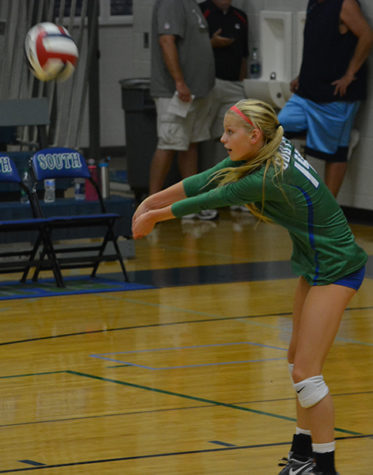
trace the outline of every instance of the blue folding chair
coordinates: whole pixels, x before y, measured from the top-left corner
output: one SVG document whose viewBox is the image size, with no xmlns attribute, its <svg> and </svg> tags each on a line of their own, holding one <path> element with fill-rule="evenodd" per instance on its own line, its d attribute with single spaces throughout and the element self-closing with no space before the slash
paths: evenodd
<svg viewBox="0 0 373 475">
<path fill-rule="evenodd" d="M 31 166 L 34 177 L 37 182 L 49 179 L 55 179 L 56 183 L 62 179 L 70 179 L 83 178 L 90 181 L 97 193 L 100 212 L 91 214 L 67 215 L 61 216 L 53 214 L 59 206 L 48 208 L 53 212 L 47 216 L 38 202 L 38 215 L 43 218 L 47 218 L 50 238 L 53 244 L 55 240 L 54 233 L 60 229 L 71 231 L 71 239 L 82 239 L 81 233 L 77 232 L 74 237 L 74 230 L 90 227 L 102 227 L 103 231 L 100 242 L 96 244 L 87 243 L 86 238 L 84 244 L 66 246 L 61 248 L 54 247 L 60 269 L 85 268 L 92 268 L 91 277 L 95 277 L 100 263 L 104 261 L 117 261 L 120 265 L 125 281 L 129 281 L 121 253 L 114 230 L 114 223 L 120 218 L 120 214 L 107 212 L 100 190 L 97 184 L 92 178 L 84 157 L 77 150 L 66 148 L 48 148 L 36 152 L 31 158 Z M 48 268 L 51 262 L 45 262 L 43 258 L 47 251 L 43 249 L 39 264 L 34 273 L 33 280 L 37 280 L 39 272 Z M 110 241 L 113 245 L 114 253 L 104 253 Z M 48 206 L 43 207 L 47 210 Z"/>
<path fill-rule="evenodd" d="M 35 207 L 36 201 L 35 193 L 26 186 L 21 180 L 13 160 L 6 153 L 0 153 L 0 189 L 2 184 L 15 184 L 27 195 L 29 203 L 18 206 L 29 206 L 28 210 L 29 218 L 4 220 L 0 221 L 0 233 L 8 234 L 13 233 L 23 233 L 25 240 L 30 242 L 30 246 L 26 248 L 13 251 L 8 250 L 0 252 L 0 273 L 9 273 L 22 272 L 21 282 L 25 282 L 31 267 L 39 265 L 38 250 L 42 247 L 52 270 L 58 286 L 63 286 L 62 276 L 54 252 L 52 244 L 49 238 L 48 221 L 38 215 L 37 208 Z"/>
</svg>

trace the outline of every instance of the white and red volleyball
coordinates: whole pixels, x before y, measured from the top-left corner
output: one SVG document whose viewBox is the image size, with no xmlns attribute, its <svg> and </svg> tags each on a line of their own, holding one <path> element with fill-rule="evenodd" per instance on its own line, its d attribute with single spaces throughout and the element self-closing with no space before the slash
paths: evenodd
<svg viewBox="0 0 373 475">
<path fill-rule="evenodd" d="M 75 69 L 79 55 L 77 46 L 72 38 L 66 28 L 49 22 L 45 22 L 34 25 L 28 32 L 25 39 L 25 53 L 28 64 L 33 74 L 41 81 L 60 80 L 64 80 L 71 76 Z"/>
</svg>

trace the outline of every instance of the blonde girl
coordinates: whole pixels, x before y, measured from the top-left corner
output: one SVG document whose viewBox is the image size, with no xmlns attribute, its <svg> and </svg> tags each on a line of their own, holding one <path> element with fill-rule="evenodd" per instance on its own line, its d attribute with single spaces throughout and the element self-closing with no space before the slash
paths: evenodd
<svg viewBox="0 0 373 475">
<path fill-rule="evenodd" d="M 341 209 L 316 172 L 283 135 L 283 130 L 272 107 L 260 100 L 248 99 L 239 102 L 229 109 L 224 118 L 224 131 L 221 141 L 227 151 L 228 157 L 209 170 L 188 178 L 156 194 L 150 196 L 140 204 L 133 217 L 133 238 L 138 239 L 150 233 L 156 223 L 207 209 L 238 205 L 247 205 L 259 219 L 276 222 L 288 230 L 293 246 L 291 261 L 294 273 L 299 276 L 293 307 L 293 327 L 288 353 L 289 369 L 297 399 L 297 424 L 290 451 L 280 475 L 310 473 L 320 475 L 335 475 L 334 409 L 331 395 L 322 375 L 323 365 L 338 330 L 344 310 L 362 283 L 367 255 L 357 244 Z"/>
</svg>

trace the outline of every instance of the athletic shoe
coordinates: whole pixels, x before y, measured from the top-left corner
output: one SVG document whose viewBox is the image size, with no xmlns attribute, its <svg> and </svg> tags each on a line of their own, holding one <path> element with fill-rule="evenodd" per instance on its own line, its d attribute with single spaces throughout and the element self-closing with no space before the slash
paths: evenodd
<svg viewBox="0 0 373 475">
<path fill-rule="evenodd" d="M 298 459 L 294 458 L 292 452 L 289 452 L 288 458 L 283 458 L 279 465 L 284 467 L 278 475 L 291 475 L 310 474 L 315 472 L 311 471 L 314 469 L 314 461 L 312 457 L 307 458 L 303 458 L 303 460 Z"/>
<path fill-rule="evenodd" d="M 230 210 L 233 211 L 238 211 L 250 213 L 250 210 L 244 205 L 232 205 L 231 207 L 230 205 Z"/>
<path fill-rule="evenodd" d="M 180 219 L 187 221 L 197 219 L 198 214 L 196 213 L 192 213 L 190 214 L 185 215 Z"/>
<path fill-rule="evenodd" d="M 205 210 L 201 210 L 199 213 L 188 214 L 183 216 L 181 220 L 200 220 L 205 221 L 217 219 L 219 215 L 218 211 L 214 209 L 209 209 Z"/>
<path fill-rule="evenodd" d="M 218 218 L 219 214 L 217 210 L 213 209 L 208 209 L 204 210 L 201 210 L 198 214 L 198 219 L 203 220 L 213 220 Z"/>
</svg>

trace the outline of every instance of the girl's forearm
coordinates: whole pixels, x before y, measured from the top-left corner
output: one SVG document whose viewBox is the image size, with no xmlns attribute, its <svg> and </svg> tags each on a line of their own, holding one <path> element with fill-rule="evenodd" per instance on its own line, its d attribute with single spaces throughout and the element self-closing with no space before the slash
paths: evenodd
<svg viewBox="0 0 373 475">
<path fill-rule="evenodd" d="M 176 218 L 171 209 L 171 205 L 167 206 L 149 211 L 151 218 L 154 222 L 155 225 L 159 222 L 170 220 Z"/>
<path fill-rule="evenodd" d="M 149 196 L 144 202 L 146 206 L 147 210 L 158 210 L 174 203 L 181 200 L 186 198 L 186 196 L 183 185 L 182 181 L 181 181 L 159 192 Z"/>
</svg>

